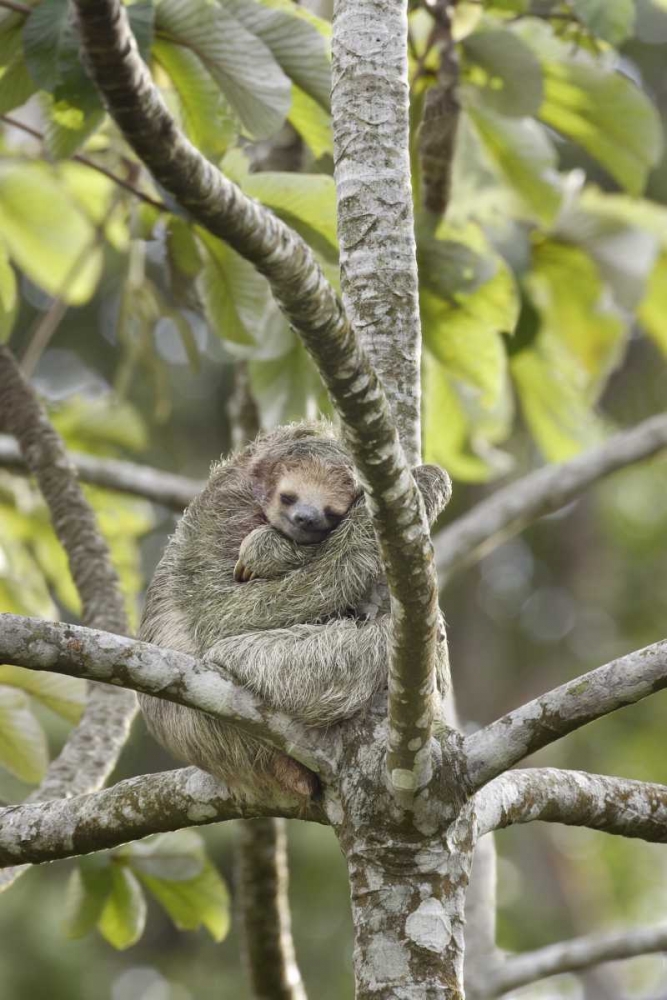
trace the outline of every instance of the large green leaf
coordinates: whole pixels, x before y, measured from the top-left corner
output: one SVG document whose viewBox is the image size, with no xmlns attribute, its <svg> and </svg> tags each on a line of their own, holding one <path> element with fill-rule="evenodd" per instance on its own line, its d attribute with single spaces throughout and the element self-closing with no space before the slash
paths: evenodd
<svg viewBox="0 0 667 1000">
<path fill-rule="evenodd" d="M 100 932 L 111 945 L 120 950 L 126 949 L 138 941 L 144 930 L 146 918 L 146 901 L 140 885 L 133 873 L 123 865 L 115 864 L 112 867 L 112 888 L 101 912 L 97 925 Z"/>
<path fill-rule="evenodd" d="M 78 47 L 74 23 L 70 15 L 68 0 L 43 0 L 32 10 L 23 28 L 23 47 L 28 68 L 36 84 L 45 91 L 52 91 L 61 80 L 64 68 L 73 60 L 78 61 Z"/>
<path fill-rule="evenodd" d="M 164 908 L 178 928 L 182 930 L 194 930 L 204 925 L 215 941 L 222 941 L 227 935 L 230 925 L 230 904 L 229 895 L 225 884 L 211 862 L 202 857 L 200 874 L 187 880 L 180 879 L 160 878 L 142 869 L 138 870 L 138 876 L 142 883 Z"/>
<path fill-rule="evenodd" d="M 473 106 L 468 108 L 468 112 L 491 159 L 506 180 L 535 217 L 545 224 L 551 223 L 557 214 L 561 201 L 561 196 L 557 171 L 557 154 L 543 127 L 532 118 L 514 119 L 499 115 L 486 108 Z"/>
<path fill-rule="evenodd" d="M 45 163 L 8 163 L 0 167 L 0 229 L 13 259 L 34 282 L 52 295 L 61 295 L 70 305 L 87 302 L 95 290 L 102 268 L 101 252 L 94 247 L 94 232 L 91 224 L 72 202 Z"/>
<path fill-rule="evenodd" d="M 266 44 L 243 24 L 226 6 L 204 0 L 160 0 L 156 12 L 156 32 L 159 39 L 184 46 L 194 52 L 221 89 L 246 130 L 256 138 L 268 137 L 281 126 L 285 119 L 291 103 L 291 84 Z"/>
<path fill-rule="evenodd" d="M 294 84 L 292 90 L 292 103 L 288 119 L 291 124 L 309 148 L 316 160 L 326 154 L 333 155 L 333 136 L 330 115 L 312 98 Z"/>
<path fill-rule="evenodd" d="M 10 22 L 5 26 L 1 39 L 2 47 L 0 62 L 0 114 L 4 114 L 24 104 L 37 90 L 37 86 L 28 69 L 23 53 L 21 42 L 22 24 Z"/>
<path fill-rule="evenodd" d="M 4 343 L 9 339 L 18 308 L 18 299 L 16 278 L 4 244 L 0 239 L 0 344 Z"/>
<path fill-rule="evenodd" d="M 153 45 L 153 55 L 171 79 L 178 98 L 184 127 L 192 142 L 206 155 L 215 156 L 222 155 L 236 134 L 237 123 L 220 89 L 195 51 L 158 38 Z"/>
<path fill-rule="evenodd" d="M 328 44 L 316 20 L 311 16 L 305 16 L 298 6 L 291 4 L 269 5 L 258 3 L 253 0 L 218 0 L 219 4 L 239 21 L 250 32 L 264 42 L 278 64 L 294 83 L 326 110 L 329 108 L 331 83 Z"/>
<path fill-rule="evenodd" d="M 237 254 L 221 241 L 214 238 L 202 230 L 198 233 L 205 250 L 203 267 L 198 280 L 198 285 L 208 321 L 213 331 L 223 340 L 242 345 L 251 345 L 255 343 L 253 336 L 245 325 L 237 307 L 235 298 L 239 290 L 235 280 L 235 274 L 244 270 Z"/>
<path fill-rule="evenodd" d="M 86 683 L 82 679 L 44 672 L 39 672 L 9 665 L 0 665 L 0 685 L 21 689 L 46 707 L 74 724 L 79 721 L 86 699 Z"/>
<path fill-rule="evenodd" d="M 112 871 L 107 855 L 95 855 L 89 858 L 80 859 L 79 866 L 72 873 L 68 882 L 65 898 L 65 931 L 68 938 L 77 939 L 86 935 L 96 926 L 112 888 Z"/>
<path fill-rule="evenodd" d="M 583 23 L 598 37 L 616 46 L 631 34 L 635 20 L 635 5 L 634 0 L 572 0 L 572 7 L 574 12 Z"/>
<path fill-rule="evenodd" d="M 561 341 L 581 365 L 582 376 L 577 380 L 585 398 L 595 399 L 615 366 L 619 362 L 625 341 L 626 324 L 605 291 L 594 261 L 581 248 L 554 241 L 543 241 L 535 248 L 530 272 L 526 276 L 525 281 L 533 303 L 542 317 L 542 329 L 548 334 Z"/>
<path fill-rule="evenodd" d="M 0 685 L 0 764 L 17 777 L 29 783 L 38 783 L 45 773 L 49 760 L 46 738 L 40 724 L 32 713 L 27 695 L 23 691 Z"/>
<path fill-rule="evenodd" d="M 253 394 L 259 407 L 263 426 L 268 427 L 298 419 L 303 419 L 304 415 L 314 416 L 318 413 L 326 415 L 331 413 L 330 403 L 313 363 L 300 342 L 294 342 L 293 350 L 274 360 L 250 363 L 250 374 Z"/>
<path fill-rule="evenodd" d="M 467 37 L 462 44 L 467 60 L 472 64 L 468 76 L 478 94 L 491 109 L 502 114 L 520 117 L 536 114 L 542 102 L 543 94 L 542 68 L 538 59 L 527 45 L 511 31 L 498 28 L 480 30 Z"/>
<path fill-rule="evenodd" d="M 599 67 L 580 63 L 545 61 L 544 66 L 545 96 L 539 115 L 543 121 L 579 144 L 605 167 L 613 177 L 631 193 L 638 194 L 643 190 L 650 170 L 659 160 L 662 149 L 662 130 L 659 115 L 647 96 L 626 77 Z"/>
<path fill-rule="evenodd" d="M 259 172 L 247 176 L 242 183 L 244 191 L 270 208 L 296 230 L 317 250 L 337 260 L 336 204 L 334 179 L 324 174 L 301 174 L 270 172 Z"/>
<path fill-rule="evenodd" d="M 667 252 L 663 252 L 656 263 L 648 282 L 646 293 L 639 310 L 639 319 L 644 329 L 667 356 Z"/>
</svg>

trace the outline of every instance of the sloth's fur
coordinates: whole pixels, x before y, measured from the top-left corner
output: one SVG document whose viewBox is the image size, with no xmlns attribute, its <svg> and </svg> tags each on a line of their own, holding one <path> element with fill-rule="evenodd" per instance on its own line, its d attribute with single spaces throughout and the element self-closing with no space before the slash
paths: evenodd
<svg viewBox="0 0 667 1000">
<path fill-rule="evenodd" d="M 263 435 L 245 449 L 214 466 L 204 491 L 191 503 L 169 543 L 148 590 L 140 632 L 142 639 L 213 661 L 259 696 L 263 702 L 306 724 L 321 728 L 351 716 L 386 686 L 391 623 L 386 609 L 371 621 L 355 616 L 384 574 L 378 545 L 363 495 L 356 500 L 338 527 L 317 545 L 299 545 L 269 527 L 249 470 L 315 457 L 337 471 L 353 474 L 352 460 L 327 424 L 294 424 Z M 276 784 L 307 795 L 316 787 L 313 776 L 299 764 L 226 723 L 189 708 L 147 696 L 140 696 L 142 710 L 152 734 L 174 755 L 222 778 L 241 793 Z M 414 470 L 431 523 L 449 499 L 449 478 L 433 465 Z M 241 547 L 257 578 L 248 583 L 235 583 L 233 573 Z M 440 644 L 440 666 L 446 668 L 446 643 Z"/>
</svg>

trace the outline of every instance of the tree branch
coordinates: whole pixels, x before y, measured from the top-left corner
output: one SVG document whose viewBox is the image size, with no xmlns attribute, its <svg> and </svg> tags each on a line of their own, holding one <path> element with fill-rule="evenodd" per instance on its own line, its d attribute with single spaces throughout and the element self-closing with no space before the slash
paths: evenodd
<svg viewBox="0 0 667 1000">
<path fill-rule="evenodd" d="M 667 686 L 667 639 L 613 661 L 560 686 L 513 711 L 464 739 L 464 752 L 467 756 L 470 780 L 478 788 L 529 755 L 592 721 L 640 700 Z"/>
<path fill-rule="evenodd" d="M 420 368 L 421 338 L 409 154 L 409 93 L 407 71 L 407 17 L 405 0 L 335 0 L 332 46 L 332 116 L 342 285 L 346 309 L 388 391 L 405 453 L 411 466 L 420 461 Z M 438 600 L 431 541 L 423 530 L 423 515 L 418 512 L 407 476 L 394 479 L 409 518 L 395 537 L 402 551 L 396 561 L 387 560 L 395 629 L 390 669 L 388 777 L 397 799 L 408 806 L 416 789 L 427 784 L 431 776 L 430 740 L 435 672 Z M 401 540 L 414 531 L 420 539 L 410 557 Z M 383 521 L 384 514 L 373 502 L 372 508 Z"/>
<path fill-rule="evenodd" d="M 506 540 L 543 515 L 554 512 L 573 500 L 594 483 L 620 469 L 649 457 L 667 447 L 667 416 L 661 415 L 647 420 L 630 430 L 614 435 L 598 447 L 590 450 L 566 463 L 542 468 L 501 489 L 446 527 L 435 539 L 436 559 L 441 586 L 448 582 L 455 572 L 480 559 Z"/>
<path fill-rule="evenodd" d="M 485 997 L 495 997 L 547 977 L 585 969 L 604 962 L 623 960 L 646 954 L 667 951 L 667 923 L 651 927 L 633 928 L 605 933 L 595 934 L 561 942 L 523 954 L 508 957 L 504 963 L 500 964 L 487 975 Z"/>
<path fill-rule="evenodd" d="M 100 458 L 77 452 L 67 452 L 68 460 L 75 469 L 80 480 L 103 488 L 135 495 L 156 502 L 179 512 L 203 489 L 205 482 L 166 472 L 147 466 L 111 458 Z M 10 436 L 0 434 L 0 466 L 21 473 L 29 471 L 17 445 Z"/>
<path fill-rule="evenodd" d="M 667 786 L 620 778 L 552 768 L 537 768 L 508 772 L 495 779 L 476 795 L 479 836 L 494 830 L 516 824 L 541 821 L 586 827 L 616 835 L 660 843 L 667 842 Z"/>
<path fill-rule="evenodd" d="M 270 710 L 248 689 L 226 678 L 219 666 L 175 651 L 109 633 L 68 624 L 6 614 L 0 616 L 0 662 L 13 664 L 36 670 L 45 670 L 119 686 L 174 701 L 235 724 L 256 738 L 268 742 L 319 772 L 330 767 L 335 738 L 301 726 L 281 713 Z"/>
<path fill-rule="evenodd" d="M 408 663 L 406 646 L 410 645 L 410 661 L 422 667 L 402 678 L 417 689 L 419 676 L 426 678 L 418 696 L 423 708 L 415 723 L 399 735 L 405 767 L 396 768 L 398 783 L 414 788 L 428 774 L 432 679 L 437 627 L 437 591 L 431 542 L 420 496 L 401 449 L 386 398 L 376 374 L 347 321 L 341 304 L 323 277 L 309 247 L 274 215 L 247 197 L 194 148 L 177 128 L 137 51 L 124 8 L 119 0 L 75 0 L 85 58 L 102 96 L 124 136 L 155 177 L 197 221 L 247 259 L 268 279 L 278 302 L 308 349 L 349 432 L 348 438 L 355 462 L 365 482 L 386 567 L 397 631 L 397 662 Z M 406 746 L 417 742 L 423 747 L 414 774 L 412 769 L 418 752 Z"/>
<path fill-rule="evenodd" d="M 67 555 L 71 573 L 81 599 L 83 619 L 88 625 L 118 632 L 128 631 L 128 624 L 117 575 L 111 563 L 108 548 L 98 528 L 94 514 L 82 492 L 61 440 L 7 348 L 0 346 L 0 428 L 17 437 L 26 464 L 36 479 L 49 509 L 55 532 Z M 136 712 L 136 699 L 131 692 L 92 687 L 81 720 L 70 734 L 60 754 L 50 765 L 43 781 L 30 799 L 45 799 L 79 794 L 100 788 L 115 766 Z M 0 878 L 0 889 L 8 886 L 19 873 L 14 871 Z"/>
<path fill-rule="evenodd" d="M 295 954 L 291 933 L 288 893 L 287 841 L 284 821 L 275 817 L 244 822 L 240 830 L 239 857 L 239 875 L 246 961 L 254 995 L 260 1000 L 267 998 L 274 1000 L 307 1000 Z"/>
<path fill-rule="evenodd" d="M 278 797 L 274 800 L 238 798 L 219 780 L 193 767 L 183 769 L 134 777 L 101 791 L 72 798 L 10 806 L 0 810 L 0 867 L 22 863 L 36 864 L 76 856 L 114 847 L 152 834 L 246 817 L 278 816 L 326 823 L 326 817 L 318 805 Z"/>
</svg>

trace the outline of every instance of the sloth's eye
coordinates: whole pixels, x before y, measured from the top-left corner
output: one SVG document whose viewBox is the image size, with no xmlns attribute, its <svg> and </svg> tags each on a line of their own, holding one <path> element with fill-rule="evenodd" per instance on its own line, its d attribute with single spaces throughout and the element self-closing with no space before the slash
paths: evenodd
<svg viewBox="0 0 667 1000">
<path fill-rule="evenodd" d="M 280 493 L 279 499 L 283 505 L 289 506 L 295 503 L 297 498 L 295 494 L 291 493 Z"/>
<path fill-rule="evenodd" d="M 327 506 L 324 510 L 325 517 L 331 521 L 340 521 L 343 515 L 336 511 L 332 508 Z"/>
</svg>

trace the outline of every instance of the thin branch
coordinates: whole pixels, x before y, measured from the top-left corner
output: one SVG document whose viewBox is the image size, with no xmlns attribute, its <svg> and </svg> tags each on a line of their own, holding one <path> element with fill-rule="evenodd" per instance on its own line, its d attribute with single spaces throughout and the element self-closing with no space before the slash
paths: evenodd
<svg viewBox="0 0 667 1000">
<path fill-rule="evenodd" d="M 397 623 L 396 655 L 398 663 L 406 663 L 409 638 L 411 662 L 428 663 L 431 676 L 437 635 L 437 593 L 432 547 L 421 500 L 400 446 L 387 399 L 363 349 L 359 345 L 337 297 L 323 277 L 310 248 L 290 228 L 245 195 L 196 150 L 181 133 L 159 94 L 139 53 L 120 0 L 76 0 L 84 57 L 110 112 L 131 146 L 157 179 L 191 216 L 248 260 L 269 280 L 276 299 L 312 356 L 347 429 L 352 454 L 366 485 L 383 555 Z M 425 708 L 418 745 L 427 747 L 431 720 L 430 699 L 425 689 L 420 696 Z M 411 785 L 417 782 L 410 768 L 418 751 L 407 749 L 405 773 Z"/>
<path fill-rule="evenodd" d="M 32 10 L 31 6 L 18 2 L 15 0 L 0 0 L 0 7 L 22 14 L 30 14 Z"/>
<path fill-rule="evenodd" d="M 82 481 L 108 489 L 142 497 L 181 512 L 204 487 L 205 481 L 192 479 L 131 462 L 109 458 L 99 458 L 78 452 L 68 452 L 68 458 Z M 0 434 L 0 467 L 23 473 L 28 470 L 14 439 Z"/>
<path fill-rule="evenodd" d="M 301 726 L 281 713 L 270 710 L 249 690 L 226 678 L 218 665 L 178 652 L 110 633 L 62 623 L 7 614 L 0 616 L 0 662 L 84 678 L 122 687 L 174 701 L 237 725 L 256 738 L 268 742 L 317 771 L 329 767 L 334 738 Z"/>
<path fill-rule="evenodd" d="M 73 798 L 11 806 L 0 810 L 0 867 L 22 863 L 38 864 L 111 848 L 152 834 L 246 817 L 278 816 L 326 823 L 326 817 L 317 804 L 296 803 L 279 797 L 272 801 L 264 794 L 260 800 L 239 799 L 219 780 L 193 767 L 183 769 L 134 777 L 101 791 Z"/>
<path fill-rule="evenodd" d="M 422 120 L 419 131 L 419 149 L 422 201 L 432 229 L 444 215 L 449 202 L 456 135 L 459 118 L 460 106 L 457 95 L 459 76 L 458 58 L 452 35 L 451 15 L 452 7 L 439 0 L 428 8 L 436 20 L 431 44 L 437 44 L 439 59 L 436 83 L 425 93 Z"/>
<path fill-rule="evenodd" d="M 474 787 L 479 787 L 531 754 L 592 721 L 640 700 L 667 686 L 667 639 L 633 652 L 581 676 L 529 702 L 464 739 L 464 752 L 467 756 L 470 779 Z"/>
<path fill-rule="evenodd" d="M 652 927 L 628 928 L 623 930 L 597 934 L 564 941 L 527 953 L 509 957 L 488 974 L 485 996 L 494 997 L 551 976 L 583 970 L 604 962 L 623 960 L 651 953 L 667 951 L 667 924 L 660 924 Z"/>
<path fill-rule="evenodd" d="M 480 836 L 491 831 L 512 825 L 538 821 L 552 822 L 585 827 L 616 835 L 660 843 L 667 842 L 667 786 L 620 778 L 552 768 L 537 768 L 506 772 L 477 793 L 476 802 Z"/>
<path fill-rule="evenodd" d="M 467 1000 L 480 1000 L 485 996 L 488 970 L 492 967 L 499 954 L 496 943 L 497 896 L 497 855 L 494 835 L 490 832 L 478 839 L 473 857 L 473 863 L 466 897 L 465 914 L 465 948 L 464 967 L 465 993 Z"/>
<path fill-rule="evenodd" d="M 239 875 L 246 962 L 254 994 L 258 999 L 267 998 L 274 1000 L 307 1000 L 295 955 L 291 933 L 288 897 L 287 841 L 284 821 L 275 817 L 244 822 L 240 830 L 239 857 Z"/>
<path fill-rule="evenodd" d="M 92 169 L 106 177 L 118 186 L 127 191 L 143 202 L 152 206 L 162 212 L 168 212 L 169 208 L 165 203 L 146 194 L 133 184 L 82 154 L 74 154 L 71 159 Z M 0 120 L 14 128 L 22 131 L 43 142 L 45 138 L 43 133 L 9 115 L 1 114 Z"/>
<path fill-rule="evenodd" d="M 545 467 L 534 472 L 500 490 L 446 527 L 435 539 L 436 558 L 441 585 L 445 584 L 455 572 L 478 560 L 541 516 L 558 510 L 576 498 L 594 483 L 618 470 L 647 458 L 667 447 L 667 416 L 661 415 L 646 420 L 631 430 L 614 435 L 601 445 L 563 464 Z"/>
<path fill-rule="evenodd" d="M 0 428 L 16 436 L 27 465 L 37 481 L 48 507 L 55 532 L 67 555 L 70 571 L 81 600 L 83 620 L 89 625 L 121 633 L 129 629 L 117 575 L 111 563 L 108 548 L 98 528 L 94 514 L 81 489 L 62 442 L 8 349 L 0 346 Z M 79 794 L 99 789 L 113 770 L 136 713 L 136 699 L 131 692 L 94 687 L 90 690 L 82 718 L 70 734 L 58 757 L 51 762 L 45 778 L 29 799 L 47 799 Z M 0 884 L 6 887 L 19 873 L 5 873 Z"/>
</svg>

